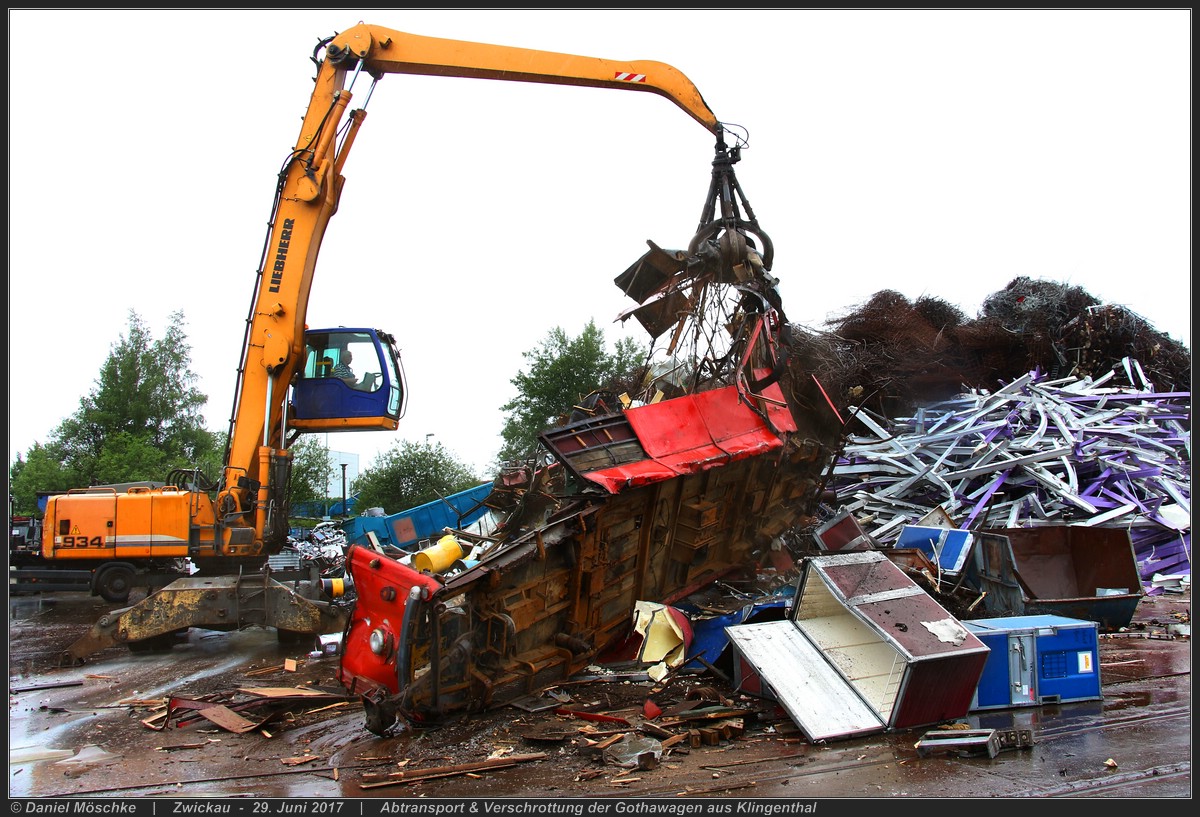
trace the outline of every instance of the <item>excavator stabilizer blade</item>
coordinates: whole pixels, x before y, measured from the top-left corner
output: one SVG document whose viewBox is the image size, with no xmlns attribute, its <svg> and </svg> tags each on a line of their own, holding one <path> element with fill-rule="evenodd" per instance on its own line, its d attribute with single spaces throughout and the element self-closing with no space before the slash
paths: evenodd
<svg viewBox="0 0 1200 817">
<path fill-rule="evenodd" d="M 87 634 L 72 644 L 63 656 L 64 663 L 80 663 L 86 657 L 111 646 L 153 643 L 163 645 L 176 634 L 192 627 L 222 631 L 236 630 L 253 625 L 271 627 L 291 635 L 316 635 L 343 631 L 347 615 L 341 608 L 301 593 L 305 589 L 319 596 L 319 582 L 295 582 L 296 590 L 267 576 L 231 577 L 192 577 L 176 580 L 133 606 L 113 611 L 102 617 Z"/>
</svg>

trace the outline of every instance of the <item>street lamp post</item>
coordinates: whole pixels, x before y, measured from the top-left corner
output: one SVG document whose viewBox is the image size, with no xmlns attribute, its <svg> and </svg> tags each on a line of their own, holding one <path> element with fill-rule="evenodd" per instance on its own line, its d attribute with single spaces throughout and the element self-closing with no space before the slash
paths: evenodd
<svg viewBox="0 0 1200 817">
<path fill-rule="evenodd" d="M 343 462 L 341 463 L 342 477 L 342 517 L 344 518 L 348 516 L 347 511 L 347 486 L 346 475 L 348 464 Z"/>
</svg>

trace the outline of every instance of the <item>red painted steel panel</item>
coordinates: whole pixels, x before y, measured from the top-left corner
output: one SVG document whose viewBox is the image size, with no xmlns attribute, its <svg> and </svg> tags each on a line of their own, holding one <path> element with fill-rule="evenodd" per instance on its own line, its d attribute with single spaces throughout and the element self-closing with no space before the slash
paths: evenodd
<svg viewBox="0 0 1200 817">
<path fill-rule="evenodd" d="M 783 442 L 757 413 L 742 401 L 735 386 L 724 388 L 627 410 L 625 416 L 650 459 L 586 473 L 587 478 L 614 494 L 629 488 L 699 472 L 745 458 L 760 455 L 782 447 Z M 766 390 L 782 398 L 777 385 Z"/>
<path fill-rule="evenodd" d="M 761 395 L 769 401 L 766 405 L 766 412 L 771 423 L 778 432 L 792 432 L 797 431 L 798 427 L 792 414 L 786 403 L 780 386 L 776 383 L 762 389 Z M 766 376 L 767 370 L 760 369 L 755 371 L 755 376 L 759 378 Z"/>
<path fill-rule="evenodd" d="M 909 664 L 903 692 L 892 715 L 891 728 L 902 729 L 960 719 L 969 710 L 990 651 L 985 647 L 985 651 L 975 651 L 933 660 L 916 661 Z"/>
<path fill-rule="evenodd" d="M 712 440 L 701 414 L 695 397 L 689 395 L 658 403 L 626 410 L 626 417 L 648 455 L 656 459 L 704 446 L 712 446 Z M 724 392 L 730 389 L 720 389 Z"/>
<path fill-rule="evenodd" d="M 678 472 L 654 460 L 645 460 L 638 462 L 630 463 L 584 474 L 587 478 L 615 495 L 623 490 L 642 486 L 671 479 L 679 476 Z"/>
<path fill-rule="evenodd" d="M 352 570 L 356 593 L 360 599 L 371 598 L 369 610 L 365 604 L 355 605 L 343 639 L 345 645 L 355 641 L 359 649 L 344 649 L 339 670 L 339 681 L 360 695 L 380 688 L 379 678 L 388 679 L 386 692 L 394 694 L 398 691 L 398 679 L 395 666 L 400 645 L 393 644 L 388 652 L 382 655 L 374 654 L 367 646 L 370 630 L 380 628 L 399 634 L 409 593 L 413 587 L 422 587 L 430 597 L 442 587 L 441 582 L 431 576 L 420 573 L 393 559 L 380 555 L 361 545 L 354 545 L 348 550 L 346 563 Z"/>
</svg>

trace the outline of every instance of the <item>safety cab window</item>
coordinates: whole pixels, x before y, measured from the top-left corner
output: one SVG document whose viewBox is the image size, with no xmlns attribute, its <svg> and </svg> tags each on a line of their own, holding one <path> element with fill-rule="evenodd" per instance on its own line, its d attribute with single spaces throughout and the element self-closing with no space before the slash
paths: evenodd
<svg viewBox="0 0 1200 817">
<path fill-rule="evenodd" d="M 344 332 L 332 332 L 325 334 L 310 334 L 306 336 L 306 353 L 303 377 L 311 379 L 322 378 L 340 379 L 349 387 L 356 390 L 373 392 L 379 389 L 383 381 L 381 364 L 373 338 L 367 333 Z"/>
</svg>

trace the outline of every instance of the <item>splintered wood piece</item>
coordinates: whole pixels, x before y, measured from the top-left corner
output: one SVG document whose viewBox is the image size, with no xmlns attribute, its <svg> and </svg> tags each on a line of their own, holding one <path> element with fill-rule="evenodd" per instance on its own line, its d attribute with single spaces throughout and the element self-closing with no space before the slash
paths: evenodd
<svg viewBox="0 0 1200 817">
<path fill-rule="evenodd" d="M 248 671 L 244 673 L 245 676 L 252 677 L 279 672 L 284 670 L 284 664 L 280 664 L 278 665 L 268 666 Z"/>
<path fill-rule="evenodd" d="M 259 725 L 239 715 L 224 705 L 216 705 L 197 711 L 200 716 L 220 727 L 228 731 L 239 734 L 251 731 Z"/>
<path fill-rule="evenodd" d="M 172 751 L 186 749 L 193 749 L 202 748 L 208 745 L 208 741 L 183 744 L 165 745 L 156 747 L 156 751 Z"/>
<path fill-rule="evenodd" d="M 341 700 L 347 696 L 341 694 L 298 687 L 240 687 L 237 691 L 258 697 L 273 698 L 295 698 L 300 697 L 318 699 Z"/>
<path fill-rule="evenodd" d="M 368 789 L 417 781 L 505 768 L 525 762 L 547 758 L 546 753 L 533 753 L 535 754 L 512 755 L 477 762 L 409 771 L 394 772 L 379 778 L 374 777 L 359 784 L 361 788 Z"/>
<path fill-rule="evenodd" d="M 639 727 L 639 731 L 652 737 L 662 739 L 666 739 L 675 735 L 676 733 L 652 723 L 644 722 Z"/>
</svg>

